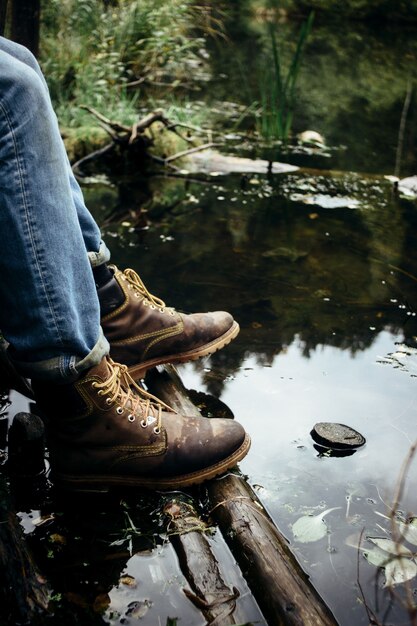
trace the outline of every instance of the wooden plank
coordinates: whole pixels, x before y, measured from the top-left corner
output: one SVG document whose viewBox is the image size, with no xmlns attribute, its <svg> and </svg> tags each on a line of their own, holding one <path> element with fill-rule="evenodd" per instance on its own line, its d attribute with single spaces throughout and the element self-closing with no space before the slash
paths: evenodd
<svg viewBox="0 0 417 626">
<path fill-rule="evenodd" d="M 226 541 L 233 551 L 235 556 L 262 611 L 270 624 L 281 626 L 336 626 L 337 623 L 327 606 L 311 584 L 307 576 L 290 550 L 288 542 L 276 527 L 253 490 L 243 479 L 236 475 L 230 474 L 225 477 L 211 481 L 208 485 L 209 492 L 213 507 L 212 514 L 218 523 Z M 152 392 L 177 411 L 187 415 L 199 415 L 198 410 L 191 401 L 176 371 L 171 365 L 158 373 L 149 372 L 147 382 Z"/>
</svg>

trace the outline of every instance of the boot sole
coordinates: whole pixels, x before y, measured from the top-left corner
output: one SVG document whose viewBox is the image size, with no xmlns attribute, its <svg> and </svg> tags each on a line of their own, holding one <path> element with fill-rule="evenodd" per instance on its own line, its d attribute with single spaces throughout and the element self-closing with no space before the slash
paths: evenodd
<svg viewBox="0 0 417 626">
<path fill-rule="evenodd" d="M 148 369 L 167 363 L 174 364 L 182 363 L 195 360 L 212 354 L 221 349 L 228 344 L 238 335 L 240 328 L 238 323 L 235 320 L 228 331 L 211 342 L 193 350 L 161 357 L 157 357 L 151 360 L 129 367 L 129 373 L 135 381 L 144 377 Z"/>
<path fill-rule="evenodd" d="M 240 447 L 230 456 L 216 464 L 195 472 L 174 477 L 162 478 L 123 476 L 90 475 L 80 476 L 76 476 L 64 474 L 54 473 L 52 477 L 55 485 L 71 491 L 82 492 L 90 492 L 106 493 L 113 487 L 125 488 L 170 489 L 182 488 L 200 484 L 224 473 L 233 467 L 246 456 L 250 448 L 251 442 L 249 435 L 246 434 L 244 441 Z"/>
</svg>

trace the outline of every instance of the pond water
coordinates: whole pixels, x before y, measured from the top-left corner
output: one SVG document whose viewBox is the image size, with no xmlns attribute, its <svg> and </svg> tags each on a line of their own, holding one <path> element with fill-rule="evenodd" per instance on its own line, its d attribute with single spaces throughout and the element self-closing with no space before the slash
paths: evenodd
<svg viewBox="0 0 417 626">
<path fill-rule="evenodd" d="M 152 179 L 150 187 L 160 194 L 173 199 L 172 206 L 148 226 L 135 229 L 130 220 L 104 227 L 111 244 L 115 263 L 135 267 L 156 293 L 181 310 L 220 308 L 230 310 L 241 323 L 241 335 L 229 347 L 207 359 L 180 367 L 180 373 L 187 387 L 213 395 L 225 402 L 253 437 L 253 448 L 241 466 L 305 568 L 342 625 L 369 623 L 360 600 L 357 581 L 357 551 L 345 542 L 362 531 L 373 537 L 389 537 L 391 523 L 379 514 L 388 515 L 404 457 L 416 438 L 417 380 L 416 258 L 414 253 L 417 216 L 416 205 L 398 198 L 387 181 L 348 176 L 329 179 L 296 173 L 268 179 L 256 175 L 243 183 L 237 176 L 220 177 L 204 184 L 173 180 Z M 316 422 L 342 422 L 360 431 L 367 440 L 367 445 L 350 456 L 341 458 L 319 454 L 309 433 Z M 388 590 L 383 588 L 384 576 L 360 556 L 360 581 L 367 601 L 381 619 L 393 601 Z M 319 512 L 332 507 L 339 507 L 325 518 L 330 531 L 320 540 L 306 544 L 293 538 L 291 527 L 303 514 Z M 408 513 L 416 512 L 413 484 L 417 476 L 417 462 L 407 477 L 401 509 Z M 386 623 L 409 623 L 395 601 Z M 97 215 L 109 204 L 108 191 L 101 200 L 94 191 L 89 206 L 97 199 Z M 327 198 L 346 198 L 345 206 L 328 207 Z"/>
<path fill-rule="evenodd" d="M 385 576 L 351 545 L 362 530 L 364 550 L 374 547 L 365 537 L 390 537 L 389 511 L 404 460 L 417 436 L 417 256 L 417 205 L 398 196 L 382 174 L 393 174 L 398 153 L 398 128 L 408 81 L 415 70 L 415 41 L 407 29 L 382 33 L 365 27 L 327 28 L 318 24 L 301 78 L 302 91 L 295 131 L 311 128 L 324 134 L 331 149 L 328 156 L 311 150 L 290 153 L 245 139 L 242 154 L 286 160 L 321 171 L 306 170 L 279 176 L 206 176 L 198 180 L 154 176 L 145 182 L 129 181 L 110 186 L 84 186 L 87 203 L 100 224 L 116 265 L 136 269 L 152 292 L 180 310 L 193 311 L 220 308 L 230 311 L 242 325 L 239 337 L 224 350 L 209 358 L 179 367 L 185 386 L 221 400 L 252 435 L 252 449 L 240 466 L 341 626 L 369 624 L 363 599 L 382 624 L 410 624 L 408 613 L 401 605 L 405 587 L 397 584 L 394 596 L 384 585 Z M 166 624 L 168 617 L 180 617 L 179 624 L 202 625 L 200 614 L 185 597 L 181 589 L 187 586 L 169 543 L 164 540 L 160 496 L 117 497 L 111 502 L 63 502 L 42 485 L 21 497 L 21 519 L 31 545 L 52 582 L 61 623 L 121 623 Z M 244 24 L 229 33 L 233 53 L 218 44 L 211 60 L 224 76 L 211 83 L 205 100 L 213 107 L 224 100 L 248 104 L 249 98 L 236 67 L 243 68 L 253 90 L 255 67 L 253 50 L 262 45 L 263 33 L 259 23 Z M 316 422 L 342 422 L 361 432 L 368 443 L 349 457 L 332 456 L 316 450 L 310 432 Z M 241 603 L 248 619 L 262 623 L 257 606 L 224 549 L 222 537 L 215 533 L 211 541 L 230 583 L 243 590 Z M 305 543 L 293 535 L 292 526 L 301 516 L 335 508 L 324 518 L 329 529 L 321 539 Z M 409 125 L 402 152 L 401 175 L 416 174 L 416 105 L 414 96 L 408 114 Z M 417 514 L 414 487 L 417 474 L 417 459 L 406 476 L 400 507 L 404 514 Z M 20 395 L 12 393 L 10 414 L 28 407 Z M 327 169 L 362 172 L 331 175 Z M 412 598 L 417 592 L 417 578 L 410 581 Z M 227 149 L 236 151 L 240 139 L 234 139 Z M 295 27 L 283 26 L 291 35 Z"/>
</svg>

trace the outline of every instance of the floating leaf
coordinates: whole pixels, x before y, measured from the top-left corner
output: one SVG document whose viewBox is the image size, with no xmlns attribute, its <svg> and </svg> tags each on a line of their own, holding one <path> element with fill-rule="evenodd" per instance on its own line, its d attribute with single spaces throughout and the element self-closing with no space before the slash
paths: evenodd
<svg viewBox="0 0 417 626">
<path fill-rule="evenodd" d="M 417 575 L 417 565 L 413 560 L 403 557 L 393 559 L 386 564 L 385 569 L 385 573 L 386 581 L 384 586 L 387 587 L 397 584 L 401 584 L 413 578 Z"/>
<path fill-rule="evenodd" d="M 378 567 L 385 567 L 389 562 L 393 560 L 393 557 L 388 553 L 377 546 L 376 545 L 373 549 L 367 550 L 360 548 L 364 552 L 364 556 L 371 565 Z"/>
<path fill-rule="evenodd" d="M 369 540 L 382 550 L 388 553 L 398 557 L 413 557 L 412 552 L 406 547 L 399 543 L 386 538 L 368 537 Z"/>
<path fill-rule="evenodd" d="M 333 507 L 322 512 L 318 515 L 307 515 L 300 518 L 293 524 L 292 531 L 295 539 L 301 542 L 305 543 L 317 541 L 326 535 L 327 531 L 327 526 L 323 520 L 324 516 L 333 511 L 342 508 L 340 507 Z"/>
<path fill-rule="evenodd" d="M 405 523 L 400 521 L 398 524 L 399 529 L 405 540 L 412 544 L 417 546 L 417 517 L 413 517 Z"/>
<path fill-rule="evenodd" d="M 363 547 L 360 543 L 363 538 L 362 534 L 356 533 L 347 537 L 345 541 L 346 545 L 347 545 L 363 552 L 364 556 L 370 564 L 379 567 L 383 567 L 393 558 L 391 554 L 376 545 L 372 548 Z"/>
</svg>

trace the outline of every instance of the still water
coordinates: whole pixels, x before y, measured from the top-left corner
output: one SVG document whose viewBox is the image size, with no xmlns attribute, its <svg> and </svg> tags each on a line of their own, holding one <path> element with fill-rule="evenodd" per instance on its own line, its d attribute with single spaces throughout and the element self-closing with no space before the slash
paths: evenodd
<svg viewBox="0 0 417 626">
<path fill-rule="evenodd" d="M 396 196 L 387 180 L 348 175 L 335 178 L 313 177 L 298 173 L 277 177 L 214 177 L 202 183 L 153 178 L 148 190 L 156 200 L 146 217 L 123 220 L 122 224 L 109 223 L 103 228 L 117 265 L 135 267 L 151 290 L 179 309 L 190 311 L 222 307 L 232 312 L 241 324 L 241 334 L 230 346 L 210 358 L 180 367 L 180 372 L 187 387 L 219 397 L 252 434 L 253 448 L 240 467 L 253 485 L 341 625 L 369 623 L 359 595 L 357 580 L 357 550 L 346 543 L 347 538 L 364 530 L 365 536 L 389 537 L 390 523 L 378 514 L 388 514 L 403 460 L 417 436 L 417 346 L 415 237 L 417 216 L 415 205 Z M 316 421 L 340 422 L 357 429 L 367 440 L 366 446 L 344 458 L 321 456 L 309 434 Z M 390 591 L 383 589 L 384 575 L 360 555 L 360 580 L 367 602 L 381 619 L 390 606 Z M 340 507 L 325 517 L 329 531 L 321 540 L 304 544 L 293 537 L 291 526 L 305 513 L 315 514 L 332 507 Z M 98 219 L 105 224 L 108 213 L 128 191 L 85 190 Z M 413 486 L 417 473 L 417 461 L 408 474 L 400 507 L 406 513 L 417 512 Z M 385 623 L 409 623 L 396 601 Z"/>
</svg>

